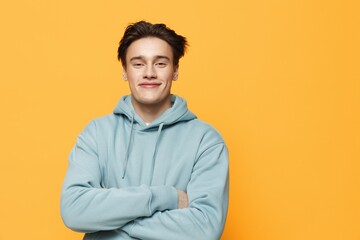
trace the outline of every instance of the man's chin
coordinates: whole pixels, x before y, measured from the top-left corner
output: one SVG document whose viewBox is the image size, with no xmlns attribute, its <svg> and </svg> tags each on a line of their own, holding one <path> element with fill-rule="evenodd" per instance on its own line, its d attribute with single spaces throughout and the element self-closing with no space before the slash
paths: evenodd
<svg viewBox="0 0 360 240">
<path fill-rule="evenodd" d="M 157 98 L 153 97 L 155 98 L 144 98 L 140 100 L 142 101 L 139 101 L 139 104 L 149 107 L 154 106 L 154 107 L 158 107 L 163 105 L 167 105 L 169 101 L 166 100 L 171 98 Z"/>
</svg>

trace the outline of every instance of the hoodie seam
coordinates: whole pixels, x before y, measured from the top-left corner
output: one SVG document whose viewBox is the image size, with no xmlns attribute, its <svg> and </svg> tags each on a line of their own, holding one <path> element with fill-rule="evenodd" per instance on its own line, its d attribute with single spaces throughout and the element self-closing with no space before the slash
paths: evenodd
<svg viewBox="0 0 360 240">
<path fill-rule="evenodd" d="M 221 142 L 219 142 L 211 145 L 205 149 L 200 153 L 199 153 L 201 146 L 199 146 L 198 150 L 197 150 L 195 162 L 196 163 L 206 151 L 219 145 L 225 145 L 225 142 L 223 141 Z"/>
</svg>

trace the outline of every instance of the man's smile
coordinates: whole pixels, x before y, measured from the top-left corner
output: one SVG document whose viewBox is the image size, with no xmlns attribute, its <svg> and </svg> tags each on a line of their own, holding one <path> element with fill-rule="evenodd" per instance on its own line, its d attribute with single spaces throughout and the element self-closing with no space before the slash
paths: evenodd
<svg viewBox="0 0 360 240">
<path fill-rule="evenodd" d="M 152 82 L 144 82 L 137 85 L 144 88 L 156 88 L 160 86 L 161 84 L 162 83 Z"/>
</svg>

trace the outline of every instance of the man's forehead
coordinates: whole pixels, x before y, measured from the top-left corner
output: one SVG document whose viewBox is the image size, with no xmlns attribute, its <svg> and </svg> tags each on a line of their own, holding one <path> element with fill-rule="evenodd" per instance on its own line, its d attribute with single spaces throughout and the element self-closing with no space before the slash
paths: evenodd
<svg viewBox="0 0 360 240">
<path fill-rule="evenodd" d="M 172 49 L 170 45 L 165 41 L 159 38 L 155 37 L 145 37 L 147 38 L 142 38 L 137 40 L 130 44 L 130 45 L 127 52 L 127 58 L 130 59 L 134 58 L 134 57 L 138 58 L 139 57 L 146 58 L 150 57 L 155 58 L 164 57 L 170 59 L 172 59 L 173 55 Z"/>
</svg>

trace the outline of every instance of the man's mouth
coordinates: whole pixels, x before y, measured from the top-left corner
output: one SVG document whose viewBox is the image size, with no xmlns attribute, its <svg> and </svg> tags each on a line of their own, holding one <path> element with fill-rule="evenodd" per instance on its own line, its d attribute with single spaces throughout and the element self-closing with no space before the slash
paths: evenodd
<svg viewBox="0 0 360 240">
<path fill-rule="evenodd" d="M 140 83 L 139 85 L 140 87 L 149 88 L 155 88 L 161 85 L 161 83 L 149 82 L 143 82 L 145 83 Z"/>
</svg>

